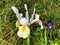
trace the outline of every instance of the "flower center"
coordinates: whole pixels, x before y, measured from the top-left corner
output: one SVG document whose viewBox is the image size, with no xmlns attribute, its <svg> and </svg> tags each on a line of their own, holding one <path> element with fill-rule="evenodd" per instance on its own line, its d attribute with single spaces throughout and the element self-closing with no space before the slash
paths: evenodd
<svg viewBox="0 0 60 45">
<path fill-rule="evenodd" d="M 25 32 L 26 30 L 26 25 L 23 25 L 22 28 L 22 32 Z"/>
</svg>

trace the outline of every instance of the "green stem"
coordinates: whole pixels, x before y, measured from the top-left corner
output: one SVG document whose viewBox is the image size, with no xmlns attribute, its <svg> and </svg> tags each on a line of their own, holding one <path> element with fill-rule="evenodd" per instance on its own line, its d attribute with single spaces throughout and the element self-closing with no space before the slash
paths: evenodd
<svg viewBox="0 0 60 45">
<path fill-rule="evenodd" d="M 28 37 L 27 40 L 27 45 L 30 45 L 30 37 Z"/>
<path fill-rule="evenodd" d="M 45 29 L 45 45 L 47 45 L 47 39 L 46 28 Z"/>
<path fill-rule="evenodd" d="M 1 29 L 1 15 L 0 17 L 0 31 Z"/>
</svg>

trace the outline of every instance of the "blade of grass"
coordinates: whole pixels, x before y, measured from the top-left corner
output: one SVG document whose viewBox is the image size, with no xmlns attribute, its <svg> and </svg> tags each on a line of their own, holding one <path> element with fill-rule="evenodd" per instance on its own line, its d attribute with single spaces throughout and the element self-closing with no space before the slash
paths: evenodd
<svg viewBox="0 0 60 45">
<path fill-rule="evenodd" d="M 46 30 L 46 26 L 45 28 L 45 45 L 47 45 L 47 35 L 46 32 L 47 34 Z"/>
</svg>

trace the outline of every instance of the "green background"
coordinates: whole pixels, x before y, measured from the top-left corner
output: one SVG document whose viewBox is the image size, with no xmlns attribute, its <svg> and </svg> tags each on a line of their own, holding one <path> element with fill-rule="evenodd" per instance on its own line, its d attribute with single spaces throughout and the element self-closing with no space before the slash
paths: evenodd
<svg viewBox="0 0 60 45">
<path fill-rule="evenodd" d="M 0 45 L 60 45 L 60 0 L 0 0 Z M 39 14 L 46 24 L 48 21 L 49 20 L 51 19 L 53 23 L 52 29 L 53 28 L 51 31 L 48 27 L 44 27 L 44 28 L 45 29 L 41 30 L 39 25 L 33 24 L 30 26 L 30 32 L 31 30 L 29 39 L 23 39 L 17 36 L 18 27 L 17 29 L 15 25 L 15 24 L 18 19 L 17 18 L 15 14 L 12 10 L 11 7 L 14 6 L 18 8 L 19 10 L 19 12 L 23 13 L 25 15 L 24 3 L 25 4 L 27 4 L 30 18 L 33 12 L 34 6 L 36 9 L 36 13 Z M 29 43 L 31 44 L 28 44 Z"/>
</svg>

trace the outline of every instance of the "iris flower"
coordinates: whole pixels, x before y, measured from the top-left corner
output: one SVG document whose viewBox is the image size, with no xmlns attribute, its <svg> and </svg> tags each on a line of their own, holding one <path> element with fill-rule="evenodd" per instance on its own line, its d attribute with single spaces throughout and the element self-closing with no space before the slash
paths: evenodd
<svg viewBox="0 0 60 45">
<path fill-rule="evenodd" d="M 49 28 L 49 29 L 53 29 L 52 28 L 53 23 L 50 19 L 47 23 L 43 22 L 43 25 Z"/>
<path fill-rule="evenodd" d="M 22 38 L 27 38 L 29 35 L 30 34 L 30 28 L 29 27 L 32 24 L 36 22 L 38 22 L 40 24 L 42 29 L 43 29 L 42 21 L 41 20 L 39 20 L 39 15 L 38 14 L 35 14 L 35 11 L 36 10 L 34 6 L 34 10 L 32 15 L 31 18 L 29 19 L 28 9 L 26 4 L 24 4 L 24 7 L 26 11 L 26 15 L 25 18 L 23 18 L 23 14 L 22 13 L 19 13 L 18 9 L 15 6 L 12 6 L 12 9 L 16 15 L 18 19 L 18 21 L 16 22 L 16 26 L 19 27 L 19 29 L 17 33 L 18 36 Z M 34 16 L 36 17 L 34 18 Z M 18 24 L 17 24 L 18 23 Z"/>
<path fill-rule="evenodd" d="M 52 21 L 48 21 L 47 26 L 51 29 L 53 24 Z"/>
</svg>

